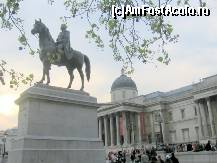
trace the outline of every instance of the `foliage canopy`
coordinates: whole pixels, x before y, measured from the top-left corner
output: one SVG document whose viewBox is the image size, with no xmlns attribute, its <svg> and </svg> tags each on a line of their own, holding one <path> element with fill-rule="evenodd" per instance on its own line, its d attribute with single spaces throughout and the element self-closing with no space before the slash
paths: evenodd
<svg viewBox="0 0 217 163">
<path fill-rule="evenodd" d="M 89 26 L 87 31 L 85 37 L 95 43 L 97 47 L 104 48 L 107 44 L 112 49 L 114 60 L 122 62 L 123 66 L 128 73 L 133 73 L 133 59 L 139 59 L 142 63 L 146 63 L 158 61 L 165 64 L 169 64 L 170 58 L 166 49 L 166 45 L 177 42 L 179 35 L 173 33 L 173 25 L 168 23 L 164 16 L 152 16 L 148 15 L 143 17 L 135 17 L 129 16 L 125 19 L 113 19 L 111 15 L 112 5 L 118 6 L 125 5 L 137 6 L 144 5 L 153 7 L 164 6 L 171 4 L 181 6 L 195 4 L 195 0 L 63 0 L 63 3 L 70 14 L 59 18 L 66 23 L 71 19 L 76 17 L 84 20 L 88 22 Z M 31 56 L 40 51 L 33 49 L 27 39 L 23 25 L 24 21 L 19 15 L 19 11 L 22 10 L 19 3 L 25 3 L 26 0 L 7 0 L 0 3 L 0 21 L 1 29 L 10 29 L 16 28 L 20 34 L 18 40 L 21 45 L 18 49 L 29 49 Z M 9 70 L 6 67 L 6 62 L 2 60 L 0 64 L 0 71 L 10 74 L 11 78 L 10 85 L 12 87 L 18 87 L 20 83 L 27 84 L 32 82 L 33 78 L 32 74 L 25 76 L 21 73 L 17 73 L 13 69 Z M 206 6 L 206 3 L 202 0 L 198 0 L 198 6 Z M 56 0 L 48 0 L 48 5 L 53 5 Z M 109 39 L 108 44 L 104 39 L 105 31 Z M 4 76 L 0 75 L 0 79 Z"/>
</svg>

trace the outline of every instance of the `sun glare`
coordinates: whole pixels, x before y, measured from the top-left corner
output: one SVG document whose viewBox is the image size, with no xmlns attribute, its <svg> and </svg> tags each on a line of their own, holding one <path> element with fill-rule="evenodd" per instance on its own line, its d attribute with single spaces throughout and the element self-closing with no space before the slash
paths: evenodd
<svg viewBox="0 0 217 163">
<path fill-rule="evenodd" d="M 6 115 L 10 115 L 16 112 L 16 108 L 15 110 L 16 107 L 14 102 L 16 98 L 15 96 L 11 95 L 1 95 L 0 98 L 0 114 Z"/>
</svg>

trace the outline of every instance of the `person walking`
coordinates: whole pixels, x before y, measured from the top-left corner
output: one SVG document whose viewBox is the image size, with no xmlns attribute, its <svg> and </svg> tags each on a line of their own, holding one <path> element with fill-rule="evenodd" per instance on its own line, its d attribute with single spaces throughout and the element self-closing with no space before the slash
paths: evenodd
<svg viewBox="0 0 217 163">
<path fill-rule="evenodd" d="M 170 154 L 166 155 L 165 163 L 172 163 L 171 158 L 170 160 L 170 155 L 168 155 Z"/>
<path fill-rule="evenodd" d="M 210 140 L 209 140 L 205 147 L 206 152 L 207 151 L 211 151 L 211 144 Z"/>
<path fill-rule="evenodd" d="M 172 163 L 179 163 L 178 159 L 175 157 L 174 153 L 170 154 L 173 155 L 171 157 Z"/>
<path fill-rule="evenodd" d="M 137 152 L 136 150 L 135 159 L 135 163 L 140 163 L 141 159 L 140 161 L 140 154 L 139 149 Z"/>
<path fill-rule="evenodd" d="M 131 158 L 131 156 L 129 152 L 127 152 L 126 155 L 126 163 L 132 163 Z"/>
<path fill-rule="evenodd" d="M 145 151 L 144 151 L 141 156 L 141 163 L 149 163 L 149 158 Z"/>
<path fill-rule="evenodd" d="M 160 163 L 164 163 L 164 161 L 162 159 L 160 155 L 158 155 L 157 159 L 158 157 L 158 162 Z"/>
<path fill-rule="evenodd" d="M 131 162 L 134 163 L 135 159 L 135 150 L 133 150 L 131 154 Z"/>
<path fill-rule="evenodd" d="M 158 161 L 156 157 L 154 156 L 152 156 L 151 161 L 151 163 L 158 163 Z"/>
</svg>

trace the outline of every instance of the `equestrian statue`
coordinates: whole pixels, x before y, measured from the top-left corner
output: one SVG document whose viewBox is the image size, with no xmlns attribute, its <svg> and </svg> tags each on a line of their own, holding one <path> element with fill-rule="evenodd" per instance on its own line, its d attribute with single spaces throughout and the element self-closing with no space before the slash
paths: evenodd
<svg viewBox="0 0 217 163">
<path fill-rule="evenodd" d="M 55 43 L 50 33 L 48 28 L 42 23 L 41 19 L 38 20 L 40 21 L 36 20 L 33 28 L 31 31 L 32 35 L 38 34 L 39 36 L 39 49 L 40 47 L 39 57 L 43 64 L 43 74 L 42 79 L 37 83 L 43 83 L 44 79 L 45 81 L 45 75 L 47 78 L 47 83 L 45 84 L 49 85 L 50 81 L 49 70 L 50 72 L 51 66 L 51 65 L 64 66 L 67 68 L 70 77 L 70 81 L 67 88 L 71 88 L 72 82 L 74 78 L 73 72 L 76 68 L 80 74 L 82 85 L 80 89 L 82 91 L 84 88 L 84 75 L 82 70 L 83 64 L 84 62 L 86 66 L 85 71 L 88 82 L 90 78 L 90 62 L 88 57 L 80 52 L 75 50 L 71 48 L 70 43 L 70 33 L 67 29 L 67 26 L 64 24 L 61 25 L 61 31 Z"/>
</svg>

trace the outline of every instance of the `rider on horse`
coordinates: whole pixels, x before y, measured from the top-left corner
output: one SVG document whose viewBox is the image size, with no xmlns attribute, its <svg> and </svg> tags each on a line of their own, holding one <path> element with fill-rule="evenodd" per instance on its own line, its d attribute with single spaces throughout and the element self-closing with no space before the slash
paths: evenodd
<svg viewBox="0 0 217 163">
<path fill-rule="evenodd" d="M 39 36 L 40 59 L 42 61 L 43 65 L 43 74 L 41 80 L 38 82 L 42 84 L 45 79 L 45 77 L 47 77 L 47 81 L 46 85 L 50 83 L 50 76 L 49 74 L 51 67 L 52 64 L 60 66 L 64 66 L 67 68 L 69 76 L 70 76 L 70 80 L 69 84 L 67 88 L 71 88 L 72 82 L 74 78 L 73 72 L 76 68 L 80 74 L 81 80 L 82 85 L 80 89 L 81 90 L 85 89 L 84 88 L 84 74 L 82 68 L 85 63 L 85 71 L 87 79 L 89 82 L 91 70 L 89 58 L 85 55 L 78 51 L 74 50 L 70 47 L 70 35 L 69 31 L 66 30 L 66 25 L 62 25 L 61 28 L 62 32 L 60 33 L 58 37 L 57 42 L 54 41 L 48 29 L 45 24 L 43 24 L 40 19 L 39 21 L 35 20 L 35 23 L 31 32 L 33 35 L 38 34 Z M 60 60 L 59 59 L 56 63 L 56 56 L 59 56 Z M 56 54 L 59 53 L 61 54 Z"/>
<path fill-rule="evenodd" d="M 67 27 L 66 24 L 62 24 L 61 27 L 61 32 L 60 32 L 56 41 L 57 49 L 58 54 L 59 52 L 58 59 L 57 59 L 60 63 L 63 55 L 64 56 L 65 56 L 66 59 L 69 60 L 73 57 L 72 56 L 70 44 L 70 33 L 67 29 L 66 31 Z"/>
</svg>

